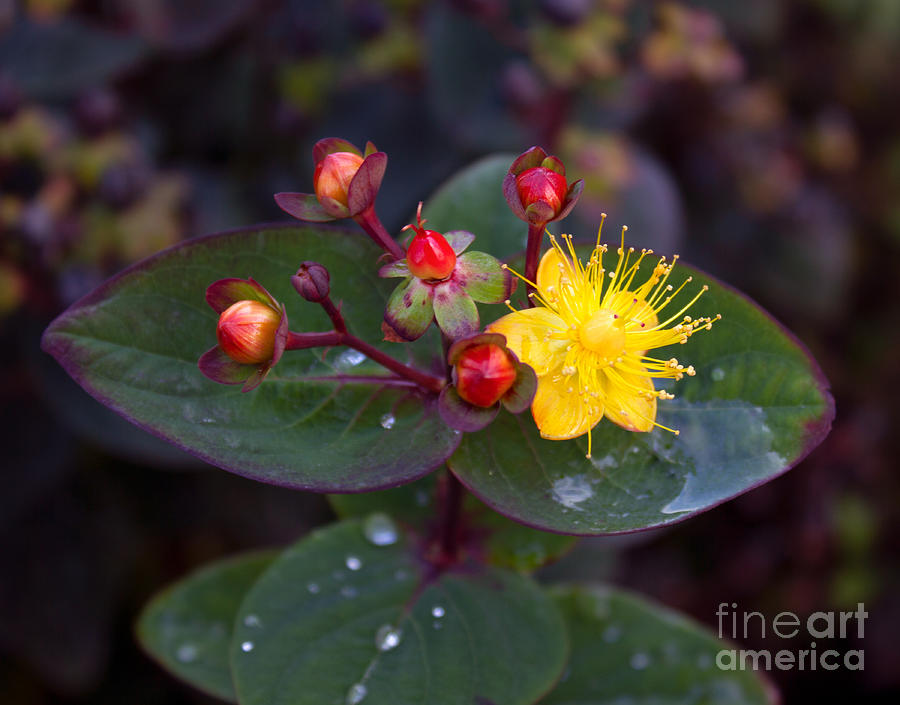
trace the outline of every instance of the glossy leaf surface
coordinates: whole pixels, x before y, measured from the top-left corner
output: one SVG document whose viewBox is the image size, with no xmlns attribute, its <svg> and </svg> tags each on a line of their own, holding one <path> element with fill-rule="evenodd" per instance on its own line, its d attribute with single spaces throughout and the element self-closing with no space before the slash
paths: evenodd
<svg viewBox="0 0 900 705">
<path fill-rule="evenodd" d="M 372 705 L 401 705 L 426 702 L 432 705 L 486 703 L 509 705 L 533 703 L 552 686 L 564 668 L 568 644 L 557 606 L 528 578 L 493 568 L 472 566 L 436 574 L 414 554 L 415 546 L 400 534 L 393 544 L 377 546 L 366 539 L 360 521 L 347 521 L 316 532 L 286 551 L 257 582 L 240 608 L 232 650 L 232 668 L 239 702 L 243 705 L 353 703 Z"/>
<path fill-rule="evenodd" d="M 368 341 L 380 341 L 382 312 L 391 284 L 376 277 L 378 250 L 362 234 L 322 225 L 306 227 L 261 227 L 200 238 L 164 252 L 131 268 L 71 307 L 50 326 L 42 342 L 73 377 L 95 397 L 139 425 L 214 464 L 253 479 L 289 487 L 325 491 L 360 491 L 397 485 L 421 476 L 440 464 L 459 443 L 459 434 L 446 427 L 437 416 L 436 400 L 397 380 L 359 353 L 349 349 L 289 351 L 257 390 L 248 393 L 204 379 L 197 367 L 197 358 L 215 344 L 216 315 L 203 299 L 208 284 L 229 276 L 252 276 L 286 306 L 292 331 L 325 331 L 331 326 L 321 308 L 298 297 L 289 280 L 304 260 L 318 260 L 331 271 L 332 299 L 343 302 L 343 312 L 351 332 Z M 428 366 L 437 348 L 427 337 L 419 346 L 419 366 Z M 383 349 L 405 360 L 405 347 L 381 342 Z"/>
<path fill-rule="evenodd" d="M 720 670 L 715 663 L 719 650 L 732 646 L 679 614 L 624 592 L 603 587 L 560 586 L 550 589 L 565 617 L 571 641 L 572 652 L 566 672 L 557 688 L 542 701 L 542 705 L 613 705 L 617 703 L 683 705 L 699 703 L 738 705 L 767 705 L 779 701 L 770 684 L 752 670 Z"/>
<path fill-rule="evenodd" d="M 235 703 L 229 663 L 229 651 L 235 615 L 246 594 L 262 572 L 271 564 L 277 553 L 264 551 L 216 562 L 200 569 L 159 593 L 143 610 L 136 628 L 137 636 L 144 649 L 165 668 L 198 689 Z"/>
</svg>

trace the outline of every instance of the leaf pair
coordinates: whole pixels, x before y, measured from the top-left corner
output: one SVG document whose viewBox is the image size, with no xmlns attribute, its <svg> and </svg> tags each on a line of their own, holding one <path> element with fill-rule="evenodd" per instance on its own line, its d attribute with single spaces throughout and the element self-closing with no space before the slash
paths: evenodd
<svg viewBox="0 0 900 705">
<path fill-rule="evenodd" d="M 771 691 L 752 671 L 722 672 L 715 667 L 716 652 L 725 645 L 681 617 L 613 589 L 560 586 L 547 592 L 525 577 L 496 568 L 480 567 L 430 576 L 405 536 L 386 546 L 373 544 L 359 521 L 346 521 L 310 535 L 277 557 L 267 551 L 213 564 L 160 593 L 142 614 L 137 631 L 142 644 L 163 666 L 197 688 L 242 705 L 345 703 L 402 705 L 406 703 L 524 705 L 540 700 L 554 705 L 665 697 L 667 702 L 696 702 L 698 698 L 735 705 L 773 702 Z"/>
</svg>

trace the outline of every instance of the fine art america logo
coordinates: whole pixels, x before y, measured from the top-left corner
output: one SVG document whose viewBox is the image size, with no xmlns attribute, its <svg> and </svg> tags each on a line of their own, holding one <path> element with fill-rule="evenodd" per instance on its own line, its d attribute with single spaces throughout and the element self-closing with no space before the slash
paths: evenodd
<svg viewBox="0 0 900 705">
<path fill-rule="evenodd" d="M 793 650 L 785 648 L 776 650 L 721 649 L 716 656 L 716 665 L 723 670 L 745 670 L 749 668 L 756 670 L 836 670 L 842 667 L 851 670 L 864 670 L 864 651 L 860 649 L 840 650 L 833 648 L 833 640 L 864 639 L 865 621 L 868 616 L 863 603 L 858 603 L 856 611 L 820 611 L 812 613 L 804 620 L 791 611 L 780 612 L 770 620 L 758 611 L 739 611 L 736 603 L 720 603 L 716 615 L 718 619 L 718 635 L 720 639 L 745 640 L 751 637 L 808 640 L 808 647 Z"/>
</svg>

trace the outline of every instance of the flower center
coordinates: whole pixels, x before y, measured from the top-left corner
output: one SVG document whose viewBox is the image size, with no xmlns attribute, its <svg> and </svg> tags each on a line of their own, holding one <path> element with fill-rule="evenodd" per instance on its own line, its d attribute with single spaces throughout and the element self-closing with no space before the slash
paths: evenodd
<svg viewBox="0 0 900 705">
<path fill-rule="evenodd" d="M 606 309 L 599 309 L 585 322 L 581 326 L 579 332 L 579 338 L 582 345 L 587 349 L 597 353 L 603 357 L 611 360 L 620 356 L 625 348 L 626 339 L 623 325 L 613 311 Z"/>
</svg>

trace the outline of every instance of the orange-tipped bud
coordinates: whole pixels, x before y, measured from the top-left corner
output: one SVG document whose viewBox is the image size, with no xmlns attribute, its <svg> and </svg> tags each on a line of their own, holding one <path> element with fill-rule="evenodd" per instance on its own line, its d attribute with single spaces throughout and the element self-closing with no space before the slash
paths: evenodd
<svg viewBox="0 0 900 705">
<path fill-rule="evenodd" d="M 256 300 L 242 300 L 233 304 L 221 313 L 217 327 L 217 337 L 220 348 L 234 361 L 244 364 L 260 364 L 268 362 L 273 358 L 276 334 L 281 318 L 281 313 L 271 306 Z"/>
<path fill-rule="evenodd" d="M 451 246 L 441 233 L 431 230 L 416 228 L 417 234 L 412 241 L 407 251 L 407 261 L 410 273 L 419 279 L 428 280 L 443 280 L 451 275 L 456 265 L 457 256 Z"/>
<path fill-rule="evenodd" d="M 527 210 L 530 205 L 542 202 L 546 203 L 554 217 L 560 212 L 567 195 L 568 186 L 564 175 L 545 167 L 537 166 L 526 170 L 516 177 L 516 188 L 523 207 Z"/>
<path fill-rule="evenodd" d="M 348 192 L 350 183 L 364 161 L 362 156 L 349 152 L 334 152 L 326 156 L 316 164 L 313 180 L 315 193 L 320 202 L 324 202 L 324 199 L 333 199 L 344 206 L 348 206 Z"/>
<path fill-rule="evenodd" d="M 461 354 L 455 365 L 456 389 L 460 397 L 468 403 L 481 407 L 489 407 L 493 405 L 510 390 L 516 380 L 517 374 L 517 365 L 508 352 L 498 345 L 491 343 L 483 343 L 466 348 Z"/>
</svg>

